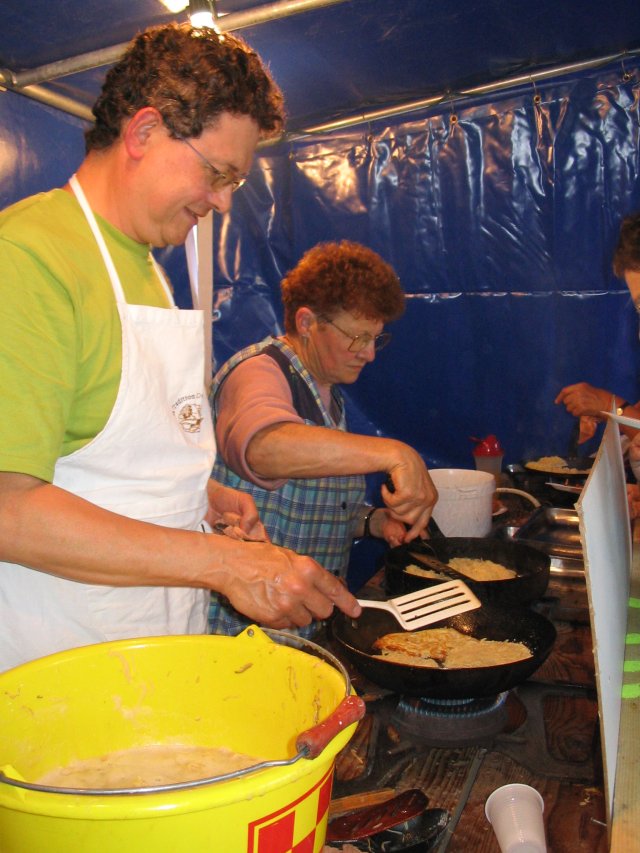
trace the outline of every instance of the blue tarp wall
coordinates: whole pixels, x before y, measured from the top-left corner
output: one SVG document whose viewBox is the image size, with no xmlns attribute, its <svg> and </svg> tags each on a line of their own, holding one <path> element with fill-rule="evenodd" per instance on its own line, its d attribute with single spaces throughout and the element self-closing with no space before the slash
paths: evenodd
<svg viewBox="0 0 640 853">
<path fill-rule="evenodd" d="M 241 346 L 280 329 L 279 281 L 308 247 L 322 240 L 356 239 L 376 249 L 398 272 L 408 298 L 406 314 L 393 326 L 394 340 L 347 392 L 354 426 L 411 442 L 431 465 L 473 466 L 471 437 L 495 431 L 506 449 L 506 462 L 566 450 L 573 419 L 552 402 L 563 385 L 582 380 L 613 390 L 630 400 L 638 400 L 638 323 L 626 286 L 612 273 L 611 260 L 622 216 L 640 208 L 638 69 L 625 80 L 620 67 L 527 88 L 503 96 L 375 127 L 359 127 L 339 135 L 308 139 L 263 154 L 247 189 L 237 196 L 232 212 L 216 228 L 216 276 L 220 316 L 214 327 L 215 355 L 221 361 Z"/>
</svg>

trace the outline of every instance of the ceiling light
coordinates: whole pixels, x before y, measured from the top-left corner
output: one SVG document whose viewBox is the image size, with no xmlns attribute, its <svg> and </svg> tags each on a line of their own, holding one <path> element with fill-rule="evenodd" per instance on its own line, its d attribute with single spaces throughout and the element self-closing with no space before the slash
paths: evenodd
<svg viewBox="0 0 640 853">
<path fill-rule="evenodd" d="M 167 8 L 170 13 L 176 14 L 184 10 L 188 5 L 188 0 L 161 0 L 162 4 Z"/>
<path fill-rule="evenodd" d="M 192 25 L 196 28 L 208 27 L 219 32 L 219 29 L 216 23 L 215 0 L 189 0 L 189 18 Z"/>
</svg>

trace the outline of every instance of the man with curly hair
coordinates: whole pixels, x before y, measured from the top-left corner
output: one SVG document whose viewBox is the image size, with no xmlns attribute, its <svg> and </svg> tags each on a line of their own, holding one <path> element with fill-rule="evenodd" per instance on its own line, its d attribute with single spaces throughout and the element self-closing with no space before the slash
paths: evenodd
<svg viewBox="0 0 640 853">
<path fill-rule="evenodd" d="M 116 638 L 205 632 L 210 591 L 215 589 L 250 619 L 275 627 L 305 626 L 313 619 L 328 617 L 335 605 L 356 616 L 361 608 L 340 582 L 312 560 L 264 541 L 248 542 L 204 532 L 218 521 L 231 522 L 241 537 L 266 539 L 253 499 L 209 479 L 216 444 L 204 387 L 204 334 L 202 312 L 176 310 L 167 282 L 149 247 L 181 244 L 201 216 L 230 209 L 232 192 L 245 181 L 258 140 L 281 132 L 284 120 L 281 93 L 255 53 L 241 39 L 186 25 L 167 25 L 142 32 L 108 74 L 94 110 L 96 123 L 86 136 L 87 155 L 67 186 L 20 201 L 0 214 L 2 415 L 0 426 L 0 670 L 55 651 Z"/>
<path fill-rule="evenodd" d="M 339 385 L 355 383 L 363 369 L 391 339 L 383 327 L 403 314 L 405 298 L 395 271 L 374 251 L 355 242 L 322 243 L 309 250 L 281 282 L 285 335 L 268 338 L 237 353 L 217 372 L 212 390 L 218 450 L 214 479 L 253 496 L 272 542 L 312 556 L 334 575 L 345 579 L 352 539 L 366 534 L 382 538 L 394 546 L 424 534 L 437 493 L 421 457 L 413 448 L 395 439 L 349 433 Z M 213 595 L 210 619 L 214 632 L 236 634 L 247 623 L 228 603 Z M 365 505 L 365 473 L 385 472 L 393 486 L 382 485 L 383 508 Z M 319 626 L 312 624 L 305 633 L 313 633 Z"/>
</svg>

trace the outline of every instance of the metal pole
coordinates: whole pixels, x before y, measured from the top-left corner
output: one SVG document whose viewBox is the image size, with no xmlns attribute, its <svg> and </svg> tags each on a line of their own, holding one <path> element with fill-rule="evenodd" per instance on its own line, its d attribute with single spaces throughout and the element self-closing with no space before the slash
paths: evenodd
<svg viewBox="0 0 640 853">
<path fill-rule="evenodd" d="M 260 144 L 260 148 L 269 147 L 284 138 L 294 141 L 318 134 L 327 133 L 430 108 L 444 102 L 456 103 L 474 96 L 483 95 L 568 74 L 591 69 L 640 54 L 640 48 L 579 62 L 556 66 L 547 69 L 497 81 L 452 93 L 447 92 L 416 101 L 350 116 L 331 122 L 294 131 L 278 139 L 272 139 Z M 32 84 L 47 81 L 70 74 L 112 63 L 118 60 L 126 48 L 127 42 L 19 72 L 0 68 L 0 85 L 90 121 L 94 119 L 87 105 Z M 222 31 L 230 31 L 314 9 L 336 4 L 346 0 L 278 0 L 264 6 L 218 17 L 217 22 Z"/>
<path fill-rule="evenodd" d="M 25 96 L 69 114 L 90 122 L 94 119 L 91 109 L 85 105 L 73 99 L 55 92 L 44 87 L 34 85 L 20 88 L 15 88 L 11 86 L 5 86 L 10 91 L 14 91 L 18 94 Z"/>
<path fill-rule="evenodd" d="M 275 2 L 258 7 L 218 17 L 217 21 L 222 31 L 231 31 L 246 28 L 258 24 L 290 16 L 296 14 L 337 4 L 346 0 L 277 0 Z"/>
<path fill-rule="evenodd" d="M 12 71 L 8 69 L 0 69 L 0 84 L 15 89 L 21 88 L 28 85 L 45 82 L 67 75 L 110 64 L 117 61 L 128 46 L 128 42 L 115 45 L 22 71 Z M 221 16 L 216 21 L 221 31 L 233 31 L 261 23 L 286 17 L 307 11 L 341 3 L 346 0 L 275 0 L 277 1 L 257 8 Z"/>
<path fill-rule="evenodd" d="M 540 71 L 501 80 L 452 93 L 448 92 L 420 100 L 371 111 L 330 122 L 287 134 L 279 139 L 271 139 L 261 143 L 260 148 L 275 144 L 283 138 L 293 141 L 311 136 L 349 128 L 359 125 L 426 109 L 444 103 L 450 104 L 462 101 L 475 96 L 489 94 L 500 91 L 606 65 L 622 59 L 640 54 L 640 49 L 570 64 L 556 66 Z"/>
</svg>

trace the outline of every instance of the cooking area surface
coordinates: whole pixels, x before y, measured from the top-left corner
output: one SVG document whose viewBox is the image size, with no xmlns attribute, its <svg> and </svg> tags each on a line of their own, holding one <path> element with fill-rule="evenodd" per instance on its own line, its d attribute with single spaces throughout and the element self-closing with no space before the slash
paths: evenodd
<svg viewBox="0 0 640 853">
<path fill-rule="evenodd" d="M 484 802 L 495 787 L 517 781 L 534 786 L 544 797 L 547 841 L 554 853 L 598 852 L 607 850 L 605 812 L 592 643 L 584 578 L 552 574 L 546 594 L 533 608 L 553 622 L 558 634 L 551 654 L 530 679 L 499 695 L 476 698 L 437 699 L 396 694 L 373 683 L 347 663 L 355 688 L 367 703 L 367 714 L 350 743 L 337 759 L 331 814 L 336 815 L 410 789 L 421 789 L 429 800 L 428 808 L 446 809 L 450 816 L 448 826 L 427 849 L 441 853 L 498 852 L 498 844 L 484 813 Z M 365 593 L 371 597 L 384 596 L 382 571 L 368 583 Z M 335 641 L 327 641 L 332 651 L 342 657 Z"/>
</svg>

